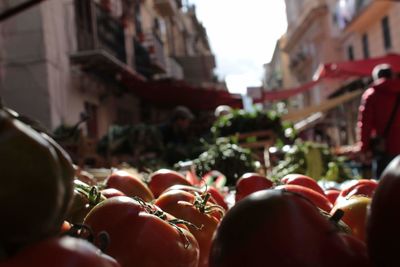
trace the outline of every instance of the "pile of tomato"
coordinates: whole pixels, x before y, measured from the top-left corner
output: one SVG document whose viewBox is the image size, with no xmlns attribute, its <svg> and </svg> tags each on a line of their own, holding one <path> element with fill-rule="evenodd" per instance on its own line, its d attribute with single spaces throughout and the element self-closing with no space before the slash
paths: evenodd
<svg viewBox="0 0 400 267">
<path fill-rule="evenodd" d="M 0 190 L 0 208 L 2 216 L 0 231 L 0 267 L 41 266 L 80 267 L 135 267 L 170 267 L 301 266 L 400 266 L 396 243 L 400 237 L 398 210 L 400 206 L 400 158 L 396 158 L 386 170 L 380 181 L 364 179 L 356 180 L 335 188 L 323 188 L 313 178 L 298 174 L 292 174 L 282 177 L 278 183 L 256 173 L 245 173 L 237 180 L 234 188 L 227 189 L 224 185 L 226 179 L 222 173 L 214 171 L 200 178 L 192 172 L 181 173 L 166 169 L 157 170 L 144 179 L 128 171 L 116 169 L 101 183 L 84 175 L 81 170 L 74 167 L 67 153 L 49 136 L 20 121 L 18 115 L 6 110 L 0 110 L 0 162 L 2 186 Z"/>
</svg>

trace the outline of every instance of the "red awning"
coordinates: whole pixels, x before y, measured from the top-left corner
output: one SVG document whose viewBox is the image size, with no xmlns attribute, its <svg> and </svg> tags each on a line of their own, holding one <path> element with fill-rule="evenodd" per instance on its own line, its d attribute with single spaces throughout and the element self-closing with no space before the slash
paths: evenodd
<svg viewBox="0 0 400 267">
<path fill-rule="evenodd" d="M 152 81 L 142 82 L 133 87 L 131 87 L 133 91 L 138 97 L 148 101 L 153 105 L 167 108 L 179 105 L 184 105 L 193 110 L 213 110 L 220 105 L 228 105 L 235 108 L 242 108 L 242 99 L 240 95 L 236 94 L 231 94 L 226 91 L 216 90 L 213 88 L 201 88 L 192 86 L 182 81 L 170 80 L 166 80 L 164 81 Z"/>
<path fill-rule="evenodd" d="M 396 54 L 389 54 L 385 56 L 367 59 L 352 61 L 346 61 L 322 64 L 318 69 L 314 76 L 314 80 L 298 87 L 287 89 L 277 89 L 273 91 L 264 92 L 261 99 L 256 99 L 255 102 L 273 101 L 282 100 L 307 91 L 312 89 L 317 84 L 326 79 L 347 79 L 353 77 L 366 77 L 371 76 L 373 68 L 377 65 L 385 63 L 390 64 L 395 72 L 400 72 L 400 55 Z"/>
<path fill-rule="evenodd" d="M 372 71 L 375 66 L 383 63 L 390 64 L 395 72 L 400 72 L 400 55 L 396 54 L 388 54 L 388 55 L 380 57 L 366 59 L 354 61 L 346 61 L 333 63 L 329 63 L 321 65 L 315 75 L 316 80 L 333 78 L 335 79 L 339 78 L 340 79 L 352 77 L 360 77 L 371 76 Z"/>
</svg>

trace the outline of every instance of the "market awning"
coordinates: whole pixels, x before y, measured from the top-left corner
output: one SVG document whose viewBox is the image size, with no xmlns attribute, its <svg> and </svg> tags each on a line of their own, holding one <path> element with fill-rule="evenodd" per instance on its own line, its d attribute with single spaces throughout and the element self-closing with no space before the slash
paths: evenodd
<svg viewBox="0 0 400 267">
<path fill-rule="evenodd" d="M 321 64 L 314 76 L 315 80 L 328 79 L 345 79 L 351 77 L 362 77 L 371 76 L 372 71 L 375 66 L 383 63 L 390 64 L 395 72 L 400 72 L 400 55 L 391 53 L 385 56 L 353 61 L 345 61 L 333 63 Z"/>
<path fill-rule="evenodd" d="M 326 100 L 320 104 L 308 107 L 301 110 L 296 110 L 282 116 L 282 120 L 297 123 L 302 120 L 303 120 L 312 115 L 319 112 L 323 112 L 329 110 L 338 106 L 339 105 L 358 97 L 360 97 L 363 92 L 363 90 L 358 90 L 356 91 L 350 92 L 331 99 Z"/>
<path fill-rule="evenodd" d="M 242 99 L 241 95 L 235 94 L 230 94 L 228 91 L 218 90 L 214 88 L 205 88 L 192 86 L 183 81 L 169 80 L 164 80 L 162 81 L 150 81 L 141 83 L 131 88 L 134 94 L 143 99 L 157 106 L 167 108 L 179 105 L 184 105 L 193 110 L 213 110 L 220 105 L 228 105 L 234 108 L 242 108 Z"/>
<path fill-rule="evenodd" d="M 400 55 L 391 53 L 384 56 L 366 59 L 351 61 L 344 61 L 332 63 L 321 64 L 314 75 L 313 80 L 297 87 L 288 89 L 277 89 L 273 91 L 264 92 L 261 99 L 256 99 L 253 101 L 257 102 L 272 101 L 283 100 L 293 96 L 310 90 L 316 85 L 324 80 L 335 79 L 343 80 L 354 77 L 366 77 L 371 76 L 373 68 L 377 65 L 385 63 L 390 64 L 395 72 L 400 72 Z"/>
</svg>

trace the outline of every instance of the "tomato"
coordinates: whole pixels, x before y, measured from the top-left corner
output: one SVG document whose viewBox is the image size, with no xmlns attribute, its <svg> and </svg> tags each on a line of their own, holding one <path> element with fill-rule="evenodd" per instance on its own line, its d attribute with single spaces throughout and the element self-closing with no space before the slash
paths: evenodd
<svg viewBox="0 0 400 267">
<path fill-rule="evenodd" d="M 307 187 L 323 195 L 324 195 L 324 191 L 323 190 L 313 178 L 300 174 L 289 174 L 285 176 L 281 179 L 281 181 L 282 183 L 287 184 L 298 185 Z"/>
<path fill-rule="evenodd" d="M 332 215 L 336 210 L 340 209 L 345 212 L 343 218 L 342 216 L 342 221 L 348 225 L 351 229 L 354 236 L 365 242 L 366 227 L 367 209 L 371 202 L 371 198 L 362 196 L 354 196 L 348 199 L 347 199 L 340 202 L 332 208 L 331 213 Z"/>
<path fill-rule="evenodd" d="M 64 221 L 60 229 L 60 232 L 61 234 L 66 232 L 70 230 L 71 229 L 71 225 L 68 221 Z"/>
<path fill-rule="evenodd" d="M 152 173 L 149 178 L 149 182 L 148 184 L 150 189 L 153 193 L 156 198 L 167 188 L 177 184 L 186 185 L 193 185 L 187 180 L 186 180 L 184 176 L 179 173 L 178 172 L 167 169 L 161 169 L 157 171 Z"/>
<path fill-rule="evenodd" d="M 266 177 L 261 175 L 257 173 L 244 173 L 236 182 L 236 187 L 235 185 L 236 190 L 235 199 L 236 202 L 240 201 L 243 198 L 254 192 L 270 188 L 273 186 L 273 182 Z"/>
<path fill-rule="evenodd" d="M 211 186 L 207 186 L 207 192 L 211 194 L 211 197 L 215 200 L 216 204 L 220 205 L 220 206 L 226 210 L 228 209 L 228 206 L 225 200 L 224 201 L 224 196 L 222 195 L 220 191 L 218 191 L 215 187 Z"/>
<path fill-rule="evenodd" d="M 334 205 L 338 196 L 339 196 L 340 192 L 340 190 L 334 189 L 327 189 L 329 190 L 325 190 L 324 192 L 328 200 Z"/>
<path fill-rule="evenodd" d="M 170 190 L 181 190 L 196 194 L 196 193 L 200 195 L 205 193 L 209 193 L 210 195 L 209 201 L 214 204 L 221 206 L 224 210 L 228 210 L 228 206 L 224 199 L 222 195 L 215 187 L 211 186 L 207 186 L 199 187 L 184 185 L 177 184 L 170 187 L 166 189 L 163 193 L 164 193 Z"/>
<path fill-rule="evenodd" d="M 106 231 L 111 239 L 105 251 L 109 255 L 113 257 L 120 263 L 122 267 L 143 266 L 186 267 L 197 267 L 199 256 L 199 246 L 192 234 L 183 228 L 173 224 L 155 215 L 161 213 L 158 209 L 145 202 L 141 203 L 128 197 L 113 197 L 102 202 L 92 209 L 85 219 L 84 223 L 91 227 L 96 237 L 102 231 Z M 161 217 L 167 217 L 164 213 Z"/>
<path fill-rule="evenodd" d="M 73 196 L 74 184 L 75 170 L 73 166 L 72 161 L 70 157 L 66 151 L 53 139 L 45 133 L 41 133 L 42 137 L 53 147 L 57 154 L 58 159 L 60 164 L 61 172 L 62 183 L 64 190 L 64 196 L 62 204 L 59 212 L 57 225 L 61 225 L 63 222 L 66 214 L 70 205 L 71 205 Z"/>
<path fill-rule="evenodd" d="M 334 225 L 321 215 L 318 209 L 304 198 L 297 194 L 282 190 L 268 189 L 254 193 L 240 201 L 227 212 L 217 229 L 212 242 L 212 248 L 210 254 L 210 267 L 269 266 L 325 266 L 329 267 L 346 266 L 368 266 L 368 259 L 357 251 L 352 249 L 338 233 Z"/>
<path fill-rule="evenodd" d="M 81 224 L 88 213 L 91 209 L 101 201 L 105 200 L 105 197 L 98 192 L 96 187 L 90 186 L 79 180 L 74 180 L 75 186 L 73 198 L 72 202 L 65 217 L 66 220 L 74 224 Z"/>
<path fill-rule="evenodd" d="M 122 192 L 127 196 L 134 197 L 139 197 L 145 201 L 149 202 L 154 199 L 154 197 L 148 186 L 140 179 L 133 176 L 127 172 L 122 170 L 117 171 L 112 173 L 106 180 L 106 188 L 113 188 L 118 190 Z"/>
<path fill-rule="evenodd" d="M 365 179 L 360 179 L 342 189 L 338 197 L 337 198 L 335 203 L 339 203 L 341 201 L 352 197 L 353 196 L 358 195 L 362 195 L 368 197 L 372 197 L 376 189 L 378 184 L 377 181 L 373 180 Z"/>
<path fill-rule="evenodd" d="M 169 190 L 159 196 L 155 203 L 156 206 L 178 218 L 192 223 L 195 226 L 188 225 L 189 230 L 195 237 L 199 244 L 200 250 L 200 254 L 199 267 L 204 267 L 208 266 L 208 260 L 212 236 L 218 224 L 219 220 L 210 214 L 207 214 L 206 210 L 202 210 L 202 208 L 208 209 L 208 203 L 203 206 L 195 206 L 196 198 L 192 193 L 181 190 Z M 203 200 L 199 199 L 200 203 Z"/>
<path fill-rule="evenodd" d="M 53 238 L 44 240 L 26 247 L 21 251 L 11 258 L 3 262 L 0 262 L 0 267 L 43 267 L 47 266 L 68 267 L 87 267 L 91 266 L 102 267 L 119 267 L 120 265 L 112 258 L 102 253 L 93 245 L 85 240 L 71 237 L 64 237 L 60 238 Z"/>
<path fill-rule="evenodd" d="M 397 156 L 386 168 L 382 174 L 377 188 L 372 199 L 369 211 L 367 215 L 367 244 L 370 257 L 375 266 L 400 266 L 399 249 L 398 243 L 400 239 L 400 216 L 399 212 L 400 208 L 400 156 Z"/>
<path fill-rule="evenodd" d="M 308 199 L 310 201 L 316 206 L 321 209 L 329 213 L 333 205 L 330 202 L 325 196 L 320 194 L 314 190 L 311 189 L 303 186 L 298 185 L 294 185 L 286 184 L 285 185 L 281 185 L 276 187 L 276 189 L 281 189 L 292 192 L 297 193 Z"/>
<path fill-rule="evenodd" d="M 109 198 L 119 196 L 127 196 L 124 193 L 117 189 L 113 188 L 107 188 L 105 189 L 104 189 L 100 191 L 102 195 L 106 198 Z"/>
<path fill-rule="evenodd" d="M 0 237 L 3 247 L 18 247 L 35 241 L 59 231 L 62 221 L 60 217 L 68 200 L 66 194 L 64 171 L 56 152 L 52 145 L 37 132 L 30 127 L 12 117 L 0 108 L 0 164 L 1 176 L 0 199 L 1 220 L 0 225 Z"/>
</svg>

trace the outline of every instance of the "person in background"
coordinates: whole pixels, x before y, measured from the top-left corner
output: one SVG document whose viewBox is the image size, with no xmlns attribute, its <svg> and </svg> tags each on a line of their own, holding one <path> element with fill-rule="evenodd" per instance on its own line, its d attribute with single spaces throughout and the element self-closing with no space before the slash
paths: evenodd
<svg viewBox="0 0 400 267">
<path fill-rule="evenodd" d="M 187 159 L 188 153 L 188 148 L 190 141 L 191 134 L 189 130 L 194 117 L 193 113 L 186 107 L 182 106 L 177 106 L 172 112 L 171 116 L 167 122 L 159 126 L 159 130 L 166 150 L 165 158 L 168 164 L 173 164 L 181 160 Z"/>
<path fill-rule="evenodd" d="M 358 131 L 358 138 L 359 142 L 357 146 L 357 151 L 363 160 L 372 161 L 372 178 L 378 179 L 385 168 L 388 164 L 396 155 L 400 154 L 400 80 L 394 74 L 389 64 L 380 64 L 375 67 L 372 72 L 373 81 L 370 87 L 363 93 L 359 110 L 358 121 L 357 125 Z"/>
<path fill-rule="evenodd" d="M 214 112 L 215 118 L 218 118 L 224 115 L 226 115 L 232 112 L 232 108 L 230 106 L 226 105 L 221 105 L 217 107 Z"/>
</svg>

